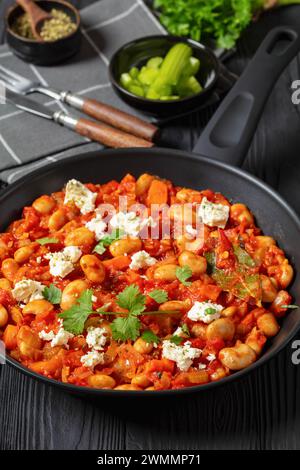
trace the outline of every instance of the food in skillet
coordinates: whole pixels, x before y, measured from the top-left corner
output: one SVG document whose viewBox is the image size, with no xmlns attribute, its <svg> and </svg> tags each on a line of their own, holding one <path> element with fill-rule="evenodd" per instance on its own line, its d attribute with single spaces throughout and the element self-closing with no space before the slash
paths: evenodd
<svg viewBox="0 0 300 470">
<path fill-rule="evenodd" d="M 23 210 L 22 218 L 12 223 L 6 232 L 0 235 L 1 276 L 0 283 L 0 336 L 11 356 L 36 373 L 70 384 L 119 390 L 158 390 L 184 388 L 219 380 L 252 364 L 262 353 L 268 339 L 276 335 L 280 329 L 279 321 L 291 306 L 291 297 L 286 289 L 293 279 L 293 270 L 284 253 L 270 236 L 263 236 L 248 208 L 240 203 L 232 204 L 221 194 L 208 190 L 198 191 L 174 186 L 171 182 L 144 173 L 137 180 L 131 175 L 125 176 L 121 182 L 111 181 L 104 185 L 86 184 L 71 179 L 62 191 L 40 197 Z M 165 205 L 166 210 L 153 215 L 154 204 Z M 125 213 L 120 206 L 125 196 L 129 209 Z M 175 230 L 184 223 L 184 231 L 181 235 Z M 170 219 L 170 237 L 166 231 Z"/>
</svg>

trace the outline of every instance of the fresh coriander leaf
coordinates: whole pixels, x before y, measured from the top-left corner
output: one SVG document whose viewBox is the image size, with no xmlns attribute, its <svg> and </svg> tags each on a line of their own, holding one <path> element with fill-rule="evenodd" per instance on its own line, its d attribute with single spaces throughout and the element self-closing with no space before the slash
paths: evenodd
<svg viewBox="0 0 300 470">
<path fill-rule="evenodd" d="M 298 305 L 290 304 L 286 305 L 282 305 L 279 307 L 283 308 L 294 309 L 298 309 L 299 307 Z"/>
<path fill-rule="evenodd" d="M 161 341 L 159 337 L 156 335 L 150 330 L 145 330 L 147 331 L 144 331 L 141 337 L 142 339 L 148 343 L 154 343 L 158 344 Z"/>
<path fill-rule="evenodd" d="M 170 337 L 169 340 L 171 342 L 177 345 L 180 345 L 183 340 L 183 338 L 179 336 L 175 335 L 174 335 Z"/>
<path fill-rule="evenodd" d="M 210 315 L 212 315 L 216 313 L 216 309 L 209 307 L 211 308 L 208 308 L 205 310 L 205 314 Z"/>
<path fill-rule="evenodd" d="M 114 320 L 111 324 L 111 328 L 113 337 L 116 341 L 125 341 L 129 339 L 135 341 L 139 335 L 141 325 L 139 319 L 135 316 L 129 315 L 126 317 L 119 317 Z"/>
<path fill-rule="evenodd" d="M 139 290 L 138 286 L 134 285 L 130 285 L 123 290 L 117 297 L 117 303 L 120 307 L 128 310 L 130 314 L 135 316 L 140 314 L 144 311 L 145 307 L 145 297 Z"/>
<path fill-rule="evenodd" d="M 91 289 L 87 289 L 87 290 L 83 292 L 76 302 L 70 309 L 66 310 L 58 316 L 63 319 L 63 326 L 65 330 L 76 335 L 83 333 L 85 323 L 89 315 L 93 313 L 92 302 L 92 298 L 93 292 Z"/>
<path fill-rule="evenodd" d="M 156 289 L 154 290 L 148 294 L 149 296 L 150 297 L 158 303 L 160 304 L 168 301 L 168 293 L 165 291 L 161 289 Z"/>
<path fill-rule="evenodd" d="M 182 267 L 178 267 L 176 270 L 176 276 L 181 283 L 186 286 L 192 285 L 191 284 L 191 282 L 186 280 L 189 279 L 192 275 L 192 271 L 190 267 L 188 266 L 184 266 Z"/>
<path fill-rule="evenodd" d="M 42 293 L 43 297 L 47 300 L 53 304 L 59 304 L 61 301 L 62 294 L 61 290 L 54 285 L 55 284 L 50 284 L 50 286 L 49 287 L 45 287 Z"/>
<path fill-rule="evenodd" d="M 187 325 L 187 323 L 186 325 L 185 323 L 181 325 L 182 332 L 187 336 L 190 336 L 190 331 Z"/>
<path fill-rule="evenodd" d="M 43 238 L 37 239 L 36 241 L 41 245 L 52 244 L 59 243 L 59 240 L 58 239 L 53 237 L 54 238 L 45 237 Z"/>
<path fill-rule="evenodd" d="M 101 255 L 102 254 L 106 251 L 106 248 L 110 246 L 112 242 L 121 238 L 124 234 L 123 230 L 117 229 L 110 234 L 107 234 L 106 236 L 101 239 L 95 247 L 93 251 Z"/>
</svg>

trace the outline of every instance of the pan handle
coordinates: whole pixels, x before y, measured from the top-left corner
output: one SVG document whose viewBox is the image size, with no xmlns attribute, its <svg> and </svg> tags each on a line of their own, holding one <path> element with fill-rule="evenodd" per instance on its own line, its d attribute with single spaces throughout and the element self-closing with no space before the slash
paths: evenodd
<svg viewBox="0 0 300 470">
<path fill-rule="evenodd" d="M 274 85 L 282 72 L 298 52 L 300 48 L 300 35 L 290 27 L 276 27 L 268 34 L 260 46 L 255 55 L 237 82 L 221 104 L 201 135 L 193 150 L 196 153 L 237 166 L 241 166 L 247 153 L 265 104 L 271 92 Z"/>
</svg>

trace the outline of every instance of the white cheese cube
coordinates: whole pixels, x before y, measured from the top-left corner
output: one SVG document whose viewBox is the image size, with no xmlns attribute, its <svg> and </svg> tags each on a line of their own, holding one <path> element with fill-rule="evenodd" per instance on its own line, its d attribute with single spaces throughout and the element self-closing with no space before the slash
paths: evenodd
<svg viewBox="0 0 300 470">
<path fill-rule="evenodd" d="M 72 179 L 67 183 L 65 191 L 65 195 L 64 204 L 72 202 L 79 208 L 82 214 L 86 214 L 92 211 L 94 211 L 95 207 L 95 202 L 97 197 L 97 193 L 94 193 L 87 188 L 86 186 L 76 179 Z"/>
<path fill-rule="evenodd" d="M 96 327 L 89 327 L 87 330 L 86 342 L 90 348 L 96 350 L 101 351 L 105 345 L 107 340 L 107 333 L 105 329 L 104 328 Z"/>
<path fill-rule="evenodd" d="M 143 228 L 149 226 L 154 226 L 154 222 L 152 217 L 144 218 L 138 217 L 135 212 L 130 212 L 126 213 L 122 212 L 118 212 L 112 217 L 110 221 L 110 226 L 114 229 L 118 229 L 125 233 L 124 234 L 128 235 L 132 237 L 137 237 Z"/>
<path fill-rule="evenodd" d="M 130 266 L 129 264 L 130 269 L 135 270 L 146 268 L 155 264 L 156 264 L 157 260 L 149 255 L 146 251 L 142 250 L 132 255 Z"/>
<path fill-rule="evenodd" d="M 91 231 L 95 233 L 95 237 L 97 241 L 101 240 L 107 233 L 107 224 L 102 220 L 102 216 L 99 214 L 84 225 Z"/>
<path fill-rule="evenodd" d="M 163 349 L 162 356 L 172 361 L 176 362 L 178 368 L 182 371 L 187 371 L 193 363 L 194 359 L 198 358 L 202 354 L 202 350 L 195 348 L 191 347 L 191 342 L 187 341 L 184 345 L 180 346 L 166 339 L 163 343 Z"/>
<path fill-rule="evenodd" d="M 209 301 L 205 302 L 200 302 L 196 301 L 193 306 L 188 312 L 187 315 L 189 319 L 196 322 L 201 321 L 208 324 L 220 317 L 220 313 L 224 308 L 222 305 L 216 304 Z"/>
<path fill-rule="evenodd" d="M 204 197 L 199 207 L 198 214 L 204 224 L 213 227 L 225 228 L 227 222 L 229 217 L 229 212 L 230 210 L 228 206 L 221 204 L 216 204 L 209 201 Z"/>
<path fill-rule="evenodd" d="M 27 303 L 34 300 L 39 300 L 44 298 L 42 294 L 45 287 L 42 283 L 32 280 L 28 279 L 24 279 L 16 283 L 13 290 L 12 289 L 12 294 L 15 300 L 19 302 Z"/>
<path fill-rule="evenodd" d="M 102 352 L 94 351 L 94 350 L 89 352 L 80 358 L 81 362 L 85 367 L 87 367 L 93 369 L 96 365 L 103 364 L 104 362 L 104 353 Z"/>
<path fill-rule="evenodd" d="M 81 250 L 76 246 L 69 246 L 65 248 L 60 252 L 49 253 L 44 257 L 49 260 L 50 273 L 56 277 L 60 277 L 64 278 L 73 271 L 75 267 L 74 264 L 78 261 L 82 254 Z"/>
</svg>

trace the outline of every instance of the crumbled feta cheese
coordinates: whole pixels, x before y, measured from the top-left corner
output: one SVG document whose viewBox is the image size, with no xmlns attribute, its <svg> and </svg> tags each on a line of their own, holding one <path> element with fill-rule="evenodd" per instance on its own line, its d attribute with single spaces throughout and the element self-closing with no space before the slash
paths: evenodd
<svg viewBox="0 0 300 470">
<path fill-rule="evenodd" d="M 93 369 L 96 365 L 105 363 L 104 362 L 104 354 L 103 352 L 93 351 L 88 352 L 88 353 L 81 357 L 81 363 L 86 367 L 91 368 Z"/>
<path fill-rule="evenodd" d="M 86 342 L 91 349 L 100 351 L 104 349 L 103 348 L 107 340 L 106 331 L 104 328 L 94 327 L 89 327 L 87 330 Z"/>
<path fill-rule="evenodd" d="M 49 260 L 50 272 L 53 276 L 56 276 L 64 278 L 74 270 L 74 264 L 78 261 L 82 254 L 81 250 L 76 246 L 69 246 L 64 248 L 61 252 L 48 253 L 45 258 Z"/>
<path fill-rule="evenodd" d="M 207 365 L 202 363 L 200 363 L 198 367 L 199 370 L 203 370 L 207 368 Z"/>
<path fill-rule="evenodd" d="M 107 233 L 106 231 L 107 229 L 107 225 L 102 219 L 102 218 L 101 214 L 97 214 L 95 217 L 85 224 L 86 227 L 91 231 L 95 233 L 95 237 L 97 241 L 101 240 Z"/>
<path fill-rule="evenodd" d="M 220 313 L 224 308 L 222 305 L 216 304 L 209 301 L 205 302 L 200 302 L 196 301 L 191 309 L 187 313 L 188 318 L 193 321 L 201 321 L 207 324 L 212 322 L 220 317 Z M 209 313 L 213 311 L 214 309 L 215 313 Z"/>
<path fill-rule="evenodd" d="M 67 183 L 65 191 L 65 195 L 64 204 L 72 202 L 79 208 L 82 214 L 87 214 L 95 209 L 95 202 L 97 197 L 97 193 L 94 193 L 87 188 L 86 186 L 76 179 L 72 179 Z"/>
<path fill-rule="evenodd" d="M 47 341 L 52 341 L 54 339 L 55 335 L 56 334 L 52 331 L 47 332 L 44 330 L 43 330 L 39 332 L 39 336 L 42 340 Z"/>
<path fill-rule="evenodd" d="M 52 339 L 51 343 L 51 347 L 60 346 L 67 346 L 68 341 L 74 336 L 73 334 L 63 329 L 65 328 L 61 327 L 58 331 L 54 338 Z"/>
<path fill-rule="evenodd" d="M 112 228 L 120 230 L 126 234 L 133 237 L 137 237 L 142 229 L 148 226 L 154 226 L 154 221 L 152 217 L 144 218 L 139 217 L 133 212 L 123 213 L 125 212 L 119 212 L 113 216 L 110 221 L 110 224 Z"/>
<path fill-rule="evenodd" d="M 206 356 L 207 360 L 211 362 L 215 360 L 216 358 L 217 357 L 213 354 L 211 352 L 207 357 Z"/>
<path fill-rule="evenodd" d="M 36 261 L 39 265 L 41 263 L 42 259 L 41 255 L 40 257 L 39 255 L 36 259 Z"/>
<path fill-rule="evenodd" d="M 204 197 L 199 207 L 198 214 L 202 220 L 203 223 L 211 227 L 218 226 L 216 227 L 225 228 L 229 215 L 229 207 L 225 205 L 221 204 L 216 204 L 209 201 Z"/>
<path fill-rule="evenodd" d="M 92 302 L 97 302 L 97 297 L 94 295 L 93 294 L 91 298 Z"/>
<path fill-rule="evenodd" d="M 24 302 L 25 304 L 31 301 L 35 300 L 39 300 L 44 298 L 42 294 L 45 287 L 42 283 L 30 279 L 26 279 L 20 281 L 16 283 L 13 290 L 12 289 L 12 294 L 15 300 L 19 302 Z"/>
<path fill-rule="evenodd" d="M 82 254 L 81 249 L 76 246 L 68 246 L 63 249 L 64 256 L 73 263 L 76 263 L 80 258 Z"/>
<path fill-rule="evenodd" d="M 163 343 L 163 351 L 162 353 L 163 357 L 176 362 L 178 368 L 182 371 L 187 371 L 192 364 L 194 359 L 198 358 L 202 354 L 202 350 L 195 348 L 191 347 L 191 342 L 188 341 L 182 346 L 177 345 L 166 339 Z"/>
<path fill-rule="evenodd" d="M 146 251 L 142 250 L 137 252 L 133 254 L 131 258 L 131 262 L 129 266 L 131 270 L 137 270 L 141 269 L 146 268 L 153 265 L 157 262 L 157 260 L 149 255 Z"/>
<path fill-rule="evenodd" d="M 75 336 L 71 333 L 67 331 L 61 326 L 56 334 L 53 331 L 47 332 L 43 330 L 39 333 L 39 337 L 44 340 L 47 341 L 51 341 L 51 347 L 60 346 L 64 346 L 68 347 L 68 341 Z"/>
</svg>

